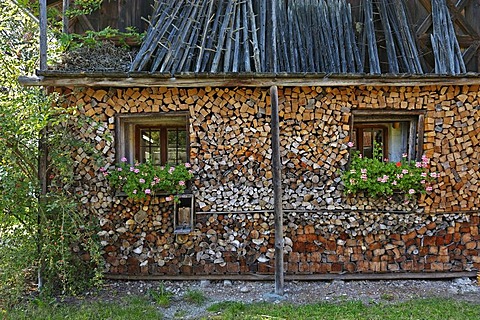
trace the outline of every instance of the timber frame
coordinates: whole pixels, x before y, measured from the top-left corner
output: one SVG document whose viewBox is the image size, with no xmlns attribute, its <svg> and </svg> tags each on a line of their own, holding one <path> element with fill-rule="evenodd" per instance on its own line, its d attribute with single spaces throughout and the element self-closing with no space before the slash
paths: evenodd
<svg viewBox="0 0 480 320">
<path fill-rule="evenodd" d="M 460 75 L 410 75 L 404 74 L 396 75 L 388 74 L 384 75 L 344 74 L 311 74 L 307 73 L 297 74 L 290 74 L 286 73 L 278 74 L 265 73 L 259 74 L 196 74 L 192 73 L 176 75 L 165 74 L 135 73 L 75 73 L 44 71 L 39 71 L 35 77 L 19 77 L 20 83 L 27 86 L 52 86 L 56 87 L 69 86 L 102 87 L 195 87 L 203 86 L 244 87 L 269 87 L 273 85 L 284 86 L 396 86 L 463 85 L 480 84 L 480 73 L 471 73 Z"/>
</svg>

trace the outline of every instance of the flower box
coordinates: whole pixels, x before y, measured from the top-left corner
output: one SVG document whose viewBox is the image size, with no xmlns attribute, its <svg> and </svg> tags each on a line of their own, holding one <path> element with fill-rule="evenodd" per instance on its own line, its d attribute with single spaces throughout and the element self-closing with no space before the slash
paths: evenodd
<svg viewBox="0 0 480 320">
<path fill-rule="evenodd" d="M 162 166 L 155 165 L 148 162 L 144 163 L 128 164 L 126 158 L 122 158 L 122 161 L 113 168 L 109 169 L 104 167 L 100 169 L 102 173 L 108 180 L 112 188 L 124 194 L 129 198 L 136 200 L 140 200 L 156 194 L 173 195 L 183 194 L 186 190 L 188 181 L 194 177 L 189 163 L 182 164 L 175 166 L 168 165 Z"/>
</svg>

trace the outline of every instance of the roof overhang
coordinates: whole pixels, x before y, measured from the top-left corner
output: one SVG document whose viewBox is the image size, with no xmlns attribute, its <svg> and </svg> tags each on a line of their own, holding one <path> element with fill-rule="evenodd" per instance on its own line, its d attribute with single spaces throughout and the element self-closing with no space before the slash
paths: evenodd
<svg viewBox="0 0 480 320">
<path fill-rule="evenodd" d="M 277 74 L 265 73 L 240 73 L 236 74 L 228 73 L 205 74 L 195 73 L 184 73 L 176 75 L 144 72 L 135 73 L 96 72 L 92 73 L 82 72 L 39 71 L 36 76 L 28 77 L 20 77 L 19 81 L 22 85 L 29 86 L 74 87 L 203 87 L 207 86 L 216 87 L 269 87 L 274 85 L 287 87 L 300 86 L 419 86 L 442 85 L 480 85 L 480 73 L 471 73 L 459 75 L 440 75 L 434 74 L 428 75 L 394 74 L 369 75 L 365 74 L 329 74 L 307 73 L 298 74 L 284 73 Z"/>
</svg>

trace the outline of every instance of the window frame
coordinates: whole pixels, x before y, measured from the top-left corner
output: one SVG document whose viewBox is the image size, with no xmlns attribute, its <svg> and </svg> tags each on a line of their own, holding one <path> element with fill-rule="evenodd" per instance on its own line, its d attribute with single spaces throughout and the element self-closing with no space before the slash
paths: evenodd
<svg viewBox="0 0 480 320">
<path fill-rule="evenodd" d="M 409 122 L 408 145 L 407 160 L 413 160 L 420 161 L 423 153 L 424 133 L 424 123 L 426 111 L 420 110 L 374 110 L 368 109 L 370 110 L 353 110 L 350 119 L 350 137 L 352 137 L 355 129 L 355 124 L 366 125 L 381 126 L 382 124 L 396 122 Z"/>
<path fill-rule="evenodd" d="M 141 161 L 140 156 L 140 149 L 139 133 L 141 129 L 152 128 L 158 128 L 162 131 L 168 132 L 168 128 L 173 128 L 184 127 L 174 123 L 177 121 L 185 123 L 186 139 L 186 161 L 190 162 L 190 146 L 189 123 L 189 114 L 186 112 L 171 112 L 167 113 L 130 114 L 121 114 L 116 116 L 115 121 L 115 135 L 116 161 L 119 163 L 122 157 L 126 157 L 131 164 L 137 161 Z M 161 149 L 161 162 L 168 160 L 167 156 L 168 143 L 164 143 Z M 161 139 L 168 141 L 167 135 Z"/>
</svg>

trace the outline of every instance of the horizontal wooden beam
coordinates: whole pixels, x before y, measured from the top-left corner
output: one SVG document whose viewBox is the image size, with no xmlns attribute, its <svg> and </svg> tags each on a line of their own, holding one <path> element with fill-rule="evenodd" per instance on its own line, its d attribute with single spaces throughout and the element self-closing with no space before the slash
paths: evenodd
<svg viewBox="0 0 480 320">
<path fill-rule="evenodd" d="M 467 277 L 470 278 L 476 277 L 477 272 L 445 272 L 395 273 L 366 273 L 344 274 L 289 274 L 285 275 L 285 280 L 290 281 L 329 281 L 338 280 L 349 281 L 372 280 L 376 281 L 379 280 L 442 280 Z M 189 281 L 212 280 L 212 281 L 225 280 L 256 281 L 273 281 L 275 276 L 273 274 L 229 274 L 207 275 L 130 275 L 104 274 L 104 279 L 119 280 L 174 280 Z"/>
<path fill-rule="evenodd" d="M 480 73 L 471 73 L 457 76 L 427 75 L 410 75 L 405 74 L 393 75 L 389 74 L 377 75 L 349 74 L 258 74 L 184 74 L 173 76 L 162 74 L 152 74 L 138 73 L 134 74 L 122 73 L 89 73 L 42 72 L 32 77 L 20 77 L 19 82 L 25 86 L 81 87 L 203 87 L 207 86 L 216 87 L 269 87 L 274 85 L 287 87 L 304 86 L 418 86 L 441 85 L 465 85 L 480 84 Z"/>
</svg>

